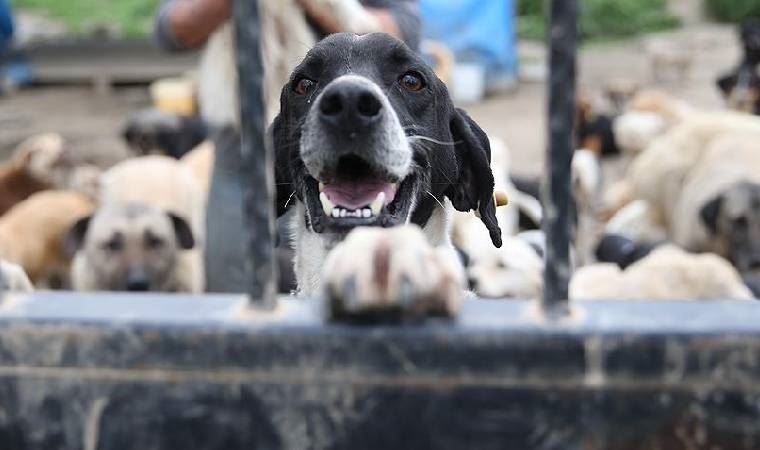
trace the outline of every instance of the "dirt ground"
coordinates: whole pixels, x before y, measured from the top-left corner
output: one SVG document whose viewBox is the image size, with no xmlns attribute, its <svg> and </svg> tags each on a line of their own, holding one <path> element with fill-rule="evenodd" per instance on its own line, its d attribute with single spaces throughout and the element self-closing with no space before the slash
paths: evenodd
<svg viewBox="0 0 760 450">
<path fill-rule="evenodd" d="M 635 81 L 642 86 L 659 87 L 702 107 L 721 107 L 721 101 L 714 84 L 715 77 L 738 62 L 738 48 L 732 27 L 711 24 L 694 26 L 667 33 L 618 42 L 586 45 L 579 54 L 579 89 L 594 96 L 609 79 L 622 78 Z M 129 112 L 149 104 L 146 88 L 118 88 L 110 94 L 97 94 L 90 86 L 31 88 L 0 98 L 0 157 L 5 157 L 20 140 L 36 133 L 54 131 L 62 133 L 89 160 L 105 165 L 124 156 L 126 151 L 118 135 Z M 480 103 L 465 106 L 489 134 L 501 137 L 511 149 L 513 171 L 524 175 L 539 174 L 543 167 L 545 124 L 545 85 L 539 80 L 522 80 L 515 92 L 489 98 Z M 665 40 L 690 49 L 694 55 L 692 71 L 687 79 L 658 85 L 652 81 L 649 58 L 644 50 L 646 40 Z M 523 72 L 535 72 L 544 62 L 545 50 L 541 44 L 523 41 L 519 48 Z"/>
</svg>

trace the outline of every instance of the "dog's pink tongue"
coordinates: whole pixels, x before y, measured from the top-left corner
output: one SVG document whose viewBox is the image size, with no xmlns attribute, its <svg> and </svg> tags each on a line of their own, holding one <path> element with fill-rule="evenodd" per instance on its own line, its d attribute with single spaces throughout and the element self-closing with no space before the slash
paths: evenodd
<svg viewBox="0 0 760 450">
<path fill-rule="evenodd" d="M 377 197 L 380 192 L 385 192 L 385 205 L 393 201 L 397 187 L 394 184 L 382 181 L 364 181 L 338 181 L 330 183 L 325 183 L 323 191 L 331 202 L 336 205 L 351 210 L 356 210 L 370 205 Z"/>
</svg>

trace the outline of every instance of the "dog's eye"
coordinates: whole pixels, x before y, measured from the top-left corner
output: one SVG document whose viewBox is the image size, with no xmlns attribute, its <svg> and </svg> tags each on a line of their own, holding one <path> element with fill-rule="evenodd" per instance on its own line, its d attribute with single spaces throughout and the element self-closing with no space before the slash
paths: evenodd
<svg viewBox="0 0 760 450">
<path fill-rule="evenodd" d="M 164 242 L 162 238 L 149 234 L 145 236 L 145 245 L 148 249 L 153 250 L 157 250 L 163 247 Z"/>
<path fill-rule="evenodd" d="M 300 95 L 303 95 L 310 91 L 316 84 L 316 82 L 308 78 L 303 77 L 294 85 L 294 92 Z"/>
<path fill-rule="evenodd" d="M 420 90 L 424 87 L 424 83 L 423 79 L 421 75 L 415 72 L 408 72 L 402 76 L 399 81 L 404 88 L 409 91 L 416 92 Z"/>
<path fill-rule="evenodd" d="M 122 241 L 119 237 L 115 237 L 111 239 L 102 244 L 102 248 L 107 251 L 112 252 L 117 252 L 121 250 L 122 248 Z"/>
<path fill-rule="evenodd" d="M 748 221 L 746 217 L 744 216 L 741 216 L 734 218 L 733 221 L 734 228 L 741 230 L 746 229 L 748 226 Z"/>
</svg>

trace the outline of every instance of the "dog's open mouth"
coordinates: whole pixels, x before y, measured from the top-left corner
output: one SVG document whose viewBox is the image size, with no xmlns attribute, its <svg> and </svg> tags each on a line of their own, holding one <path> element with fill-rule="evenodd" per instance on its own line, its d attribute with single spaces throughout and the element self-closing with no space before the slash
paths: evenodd
<svg viewBox="0 0 760 450">
<path fill-rule="evenodd" d="M 398 180 L 357 156 L 349 156 L 341 159 L 334 173 L 320 181 L 313 178 L 307 181 L 307 201 L 314 230 L 318 232 L 346 230 L 358 226 L 379 226 L 388 227 L 404 223 L 407 219 L 415 189 L 413 176 L 408 176 L 402 180 Z"/>
<path fill-rule="evenodd" d="M 338 180 L 328 183 L 320 183 L 320 201 L 326 215 L 333 218 L 370 218 L 379 216 L 384 208 L 393 202 L 399 184 L 385 181 L 381 179 L 367 179 L 358 181 L 348 180 Z"/>
</svg>

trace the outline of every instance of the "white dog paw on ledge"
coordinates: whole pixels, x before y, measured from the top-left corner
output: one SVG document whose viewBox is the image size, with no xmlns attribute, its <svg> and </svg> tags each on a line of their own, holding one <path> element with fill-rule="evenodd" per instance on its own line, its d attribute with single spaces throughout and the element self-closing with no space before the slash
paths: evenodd
<svg viewBox="0 0 760 450">
<path fill-rule="evenodd" d="M 434 247 L 427 240 L 419 227 L 410 225 L 392 228 L 357 228 L 330 252 L 325 262 L 323 274 L 325 296 L 329 310 L 328 315 L 334 319 L 387 319 L 420 318 L 426 316 L 455 316 L 465 290 L 465 278 L 463 269 L 453 248 L 444 246 Z"/>
</svg>

